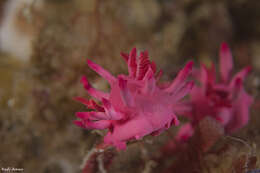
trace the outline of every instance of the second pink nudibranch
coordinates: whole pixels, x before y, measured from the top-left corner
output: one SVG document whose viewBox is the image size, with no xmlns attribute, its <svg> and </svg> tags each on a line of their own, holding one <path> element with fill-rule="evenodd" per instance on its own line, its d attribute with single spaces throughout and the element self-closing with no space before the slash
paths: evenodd
<svg viewBox="0 0 260 173">
<path fill-rule="evenodd" d="M 86 112 L 77 112 L 76 115 L 80 120 L 76 120 L 75 124 L 83 128 L 90 129 L 109 129 L 104 139 L 104 144 L 113 145 L 120 149 L 125 149 L 127 141 L 134 139 L 138 140 L 147 135 L 156 135 L 169 128 L 170 126 L 180 124 L 176 116 L 176 112 L 184 107 L 182 104 L 182 98 L 189 93 L 193 86 L 193 81 L 187 81 L 187 78 L 191 72 L 192 68 L 193 62 L 188 62 L 186 66 L 180 71 L 175 79 L 165 88 L 159 87 L 157 84 L 162 73 L 160 70 L 157 74 L 156 63 L 149 61 L 148 52 L 144 51 L 137 55 L 137 51 L 135 47 L 129 54 L 123 53 L 120 55 L 126 60 L 128 67 L 128 75 L 121 74 L 116 77 L 111 74 L 98 65 L 89 60 L 87 62 L 89 67 L 109 82 L 111 90 L 107 93 L 98 90 L 92 87 L 86 77 L 82 77 L 81 81 L 89 95 L 97 100 L 101 104 L 99 104 L 92 100 L 86 100 L 85 98 L 77 97 L 76 99 L 94 111 Z"/>
<path fill-rule="evenodd" d="M 217 121 L 225 127 L 225 132 L 229 134 L 236 131 L 241 128 L 248 123 L 249 119 L 249 109 L 253 101 L 253 99 L 245 90 L 243 86 L 244 81 L 251 69 L 251 67 L 246 67 L 239 72 L 231 79 L 231 74 L 233 67 L 233 62 L 232 55 L 228 46 L 226 43 L 222 43 L 220 50 L 219 65 L 220 78 L 218 81 L 214 65 L 209 68 L 202 64 L 200 69 L 197 75 L 195 72 L 195 76 L 199 83 L 199 85 L 194 86 L 191 92 L 190 96 L 190 103 L 191 111 L 187 115 L 190 120 L 191 120 L 190 125 L 186 125 L 183 127 L 190 127 L 189 129 L 185 128 L 181 128 L 179 132 L 178 139 L 187 139 L 187 136 L 191 136 L 195 127 L 201 120 L 207 116 L 211 116 Z M 181 137 L 183 134 L 183 138 Z"/>
</svg>

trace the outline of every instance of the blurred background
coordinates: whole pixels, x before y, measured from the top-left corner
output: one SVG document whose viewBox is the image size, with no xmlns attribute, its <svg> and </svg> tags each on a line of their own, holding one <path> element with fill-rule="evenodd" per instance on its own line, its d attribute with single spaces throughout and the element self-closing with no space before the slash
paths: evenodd
<svg viewBox="0 0 260 173">
<path fill-rule="evenodd" d="M 74 113 L 86 109 L 71 99 L 76 96 L 83 96 L 88 97 L 79 81 L 82 74 L 86 75 L 94 86 L 103 90 L 108 90 L 108 84 L 88 68 L 85 62 L 89 58 L 115 74 L 128 72 L 119 52 L 129 52 L 134 46 L 141 50 L 148 50 L 151 59 L 166 72 L 162 79 L 172 79 L 188 59 L 193 59 L 198 66 L 200 61 L 209 64 L 213 62 L 217 62 L 219 47 L 223 40 L 230 45 L 233 53 L 236 71 L 247 65 L 253 66 L 253 71 L 246 83 L 247 89 L 255 98 L 259 100 L 260 80 L 260 0 L 213 0 L 209 1 L 205 0 L 95 0 L 0 0 L 0 7 L 0 167 L 11 167 L 24 168 L 24 172 L 55 173 L 68 173 L 81 172 L 80 166 L 87 151 L 101 139 L 99 132 L 92 132 L 80 129 L 71 122 L 75 119 Z M 134 144 L 124 152 L 117 154 L 116 160 L 108 172 L 123 173 L 144 172 L 144 161 L 138 149 L 138 144 Z M 227 150 L 221 156 L 214 154 L 204 161 L 210 164 L 210 172 L 228 172 L 232 166 L 233 161 L 240 158 L 239 152 L 247 154 L 246 146 L 234 143 L 233 148 Z M 235 135 L 246 140 L 249 144 L 257 147 L 260 143 L 260 125 L 259 110 L 260 104 L 257 100 L 252 109 L 250 124 Z M 160 172 L 160 166 L 156 165 L 150 172 Z M 155 151 L 148 144 L 147 151 L 153 155 Z M 155 139 L 155 143 L 159 143 L 163 140 Z M 157 138 L 168 138 L 163 135 Z M 255 167 L 260 164 L 256 160 Z M 226 156 L 231 158 L 225 161 Z"/>
</svg>

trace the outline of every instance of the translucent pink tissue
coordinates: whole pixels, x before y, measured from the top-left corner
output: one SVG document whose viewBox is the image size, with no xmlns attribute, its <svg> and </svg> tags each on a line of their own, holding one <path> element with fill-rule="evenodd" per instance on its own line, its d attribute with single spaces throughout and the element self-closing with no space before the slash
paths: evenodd
<svg viewBox="0 0 260 173">
<path fill-rule="evenodd" d="M 157 84 L 162 72 L 160 71 L 156 74 L 156 67 L 155 63 L 150 61 L 146 51 L 142 52 L 138 55 L 135 47 L 129 54 L 123 53 L 121 55 L 127 63 L 129 76 L 122 74 L 115 77 L 98 65 L 88 60 L 87 62 L 89 67 L 109 82 L 111 88 L 110 93 L 105 93 L 96 89 L 91 86 L 86 77 L 82 77 L 81 81 L 83 84 L 89 95 L 96 99 L 101 104 L 98 104 L 94 101 L 79 97 L 75 98 L 89 108 L 94 110 L 90 112 L 77 112 L 76 115 L 80 120 L 76 120 L 75 124 L 83 128 L 90 129 L 109 129 L 104 139 L 104 143 L 115 146 L 119 149 L 125 149 L 127 141 L 134 139 L 138 140 L 147 135 L 156 135 L 173 125 L 178 125 L 179 122 L 176 116 L 176 110 L 181 110 L 183 106 L 181 99 L 189 93 L 193 86 L 193 82 L 187 82 L 187 78 L 191 72 L 193 63 L 189 61 L 187 64 L 179 73 L 175 79 L 165 88 L 159 87 Z"/>
</svg>

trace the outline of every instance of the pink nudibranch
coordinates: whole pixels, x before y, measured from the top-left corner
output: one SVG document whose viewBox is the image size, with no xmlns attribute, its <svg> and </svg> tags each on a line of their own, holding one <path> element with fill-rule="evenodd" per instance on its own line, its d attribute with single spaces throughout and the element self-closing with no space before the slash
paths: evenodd
<svg viewBox="0 0 260 173">
<path fill-rule="evenodd" d="M 133 48 L 130 54 L 122 53 L 120 55 L 124 58 L 128 65 L 128 75 L 121 74 L 115 77 L 98 65 L 89 60 L 87 62 L 89 67 L 109 82 L 111 88 L 110 93 L 106 93 L 93 88 L 88 81 L 86 77 L 82 77 L 81 81 L 89 95 L 97 100 L 102 104 L 98 105 L 94 100 L 87 100 L 80 97 L 74 98 L 90 108 L 95 110 L 90 112 L 77 112 L 76 115 L 80 120 L 76 120 L 75 124 L 83 128 L 90 129 L 109 129 L 104 139 L 104 143 L 115 146 L 119 149 L 126 149 L 126 142 L 133 139 L 139 140 L 146 135 L 156 135 L 169 128 L 170 126 L 179 124 L 175 110 L 181 109 L 182 105 L 182 98 L 186 96 L 191 90 L 193 86 L 193 81 L 186 81 L 192 69 L 193 62 L 188 62 L 184 68 L 179 72 L 177 76 L 168 87 L 164 88 L 158 86 L 157 84 L 159 79 L 162 74 L 162 70 L 156 73 L 156 67 L 155 63 L 150 61 L 148 55 L 147 51 L 141 52 L 137 58 L 137 48 Z"/>
<path fill-rule="evenodd" d="M 200 85 L 195 85 L 192 90 L 190 94 L 190 99 L 189 103 L 190 107 L 189 112 L 186 112 L 186 116 L 191 120 L 190 125 L 185 125 L 190 128 L 180 128 L 177 140 L 186 138 L 191 136 L 196 126 L 201 120 L 207 116 L 211 116 L 221 124 L 222 124 L 225 129 L 225 133 L 229 134 L 234 132 L 241 128 L 247 124 L 249 120 L 249 109 L 253 102 L 253 98 L 246 92 L 243 86 L 243 83 L 248 74 L 251 70 L 250 66 L 246 67 L 236 74 L 231 79 L 231 74 L 233 67 L 233 61 L 231 51 L 226 43 L 222 43 L 220 50 L 219 65 L 220 79 L 218 82 L 216 79 L 216 73 L 214 65 L 209 68 L 202 64 L 198 74 L 194 76 L 199 81 Z M 180 137 L 183 135 L 185 137 Z"/>
</svg>

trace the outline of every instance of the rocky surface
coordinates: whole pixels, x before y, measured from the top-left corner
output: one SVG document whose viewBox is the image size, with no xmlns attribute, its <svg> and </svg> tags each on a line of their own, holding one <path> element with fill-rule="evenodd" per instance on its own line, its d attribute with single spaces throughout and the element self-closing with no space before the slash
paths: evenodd
<svg viewBox="0 0 260 173">
<path fill-rule="evenodd" d="M 205 63 L 216 62 L 220 43 L 224 41 L 229 43 L 234 54 L 236 70 L 247 65 L 252 65 L 253 71 L 247 83 L 247 90 L 259 101 L 260 78 L 260 22 L 260 1 L 256 0 L 247 1 L 243 0 L 228 1 L 224 0 L 215 1 L 193 0 L 158 0 L 142 1 L 136 0 L 128 1 L 112 0 L 108 1 L 100 0 L 76 0 L 72 1 L 64 0 L 46 0 L 41 11 L 31 9 L 29 14 L 38 17 L 35 24 L 26 18 L 17 18 L 19 24 L 23 23 L 26 25 L 17 25 L 17 32 L 23 31 L 24 27 L 33 28 L 35 37 L 31 47 L 32 55 L 27 60 L 2 52 L 0 58 L 0 167 L 24 168 L 25 172 L 54 173 L 65 172 L 63 173 L 81 172 L 80 166 L 84 157 L 91 148 L 101 140 L 100 133 L 83 130 L 73 125 L 75 111 L 85 110 L 83 106 L 72 100 L 74 96 L 88 96 L 79 82 L 81 75 L 85 74 L 96 87 L 104 90 L 108 89 L 108 85 L 86 66 L 86 57 L 110 70 L 114 74 L 126 71 L 124 62 L 120 56 L 120 51 L 128 51 L 135 46 L 140 49 L 148 50 L 152 59 L 165 71 L 164 79 L 171 79 L 189 58 L 193 58 L 198 65 L 200 60 Z M 251 112 L 251 119 L 248 125 L 239 132 L 233 135 L 243 139 L 242 142 L 236 138 L 223 137 L 206 153 L 200 154 L 199 149 L 191 147 L 187 152 L 187 157 L 183 158 L 183 153 L 173 153 L 162 158 L 163 163 L 157 159 L 161 157 L 159 149 L 169 138 L 169 134 L 163 134 L 158 137 L 150 138 L 143 144 L 137 143 L 133 144 L 125 151 L 116 154 L 112 163 L 107 172 L 118 172 L 122 173 L 135 172 L 160 172 L 169 168 L 184 159 L 184 166 L 175 166 L 168 172 L 186 172 L 185 166 L 190 163 L 189 171 L 198 172 L 219 172 L 228 173 L 233 171 L 240 173 L 246 164 L 249 169 L 260 168 L 257 159 L 260 155 L 258 148 L 260 141 L 259 135 L 260 131 L 259 124 L 260 103 L 257 101 Z M 170 131 L 174 134 L 176 130 L 174 126 Z M 191 164 L 189 159 L 189 155 L 194 159 Z"/>
</svg>

